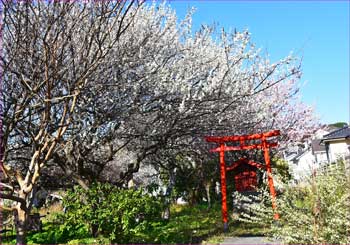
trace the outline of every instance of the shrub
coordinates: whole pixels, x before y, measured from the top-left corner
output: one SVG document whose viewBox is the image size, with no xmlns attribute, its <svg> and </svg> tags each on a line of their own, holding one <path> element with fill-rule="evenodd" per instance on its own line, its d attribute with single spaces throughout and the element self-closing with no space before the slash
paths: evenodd
<svg viewBox="0 0 350 245">
<path fill-rule="evenodd" d="M 302 186 L 290 187 L 287 186 L 284 193 L 277 198 L 278 212 L 280 215 L 278 222 L 273 222 L 273 215 L 269 193 L 263 190 L 260 197 L 251 203 L 245 212 L 241 213 L 240 220 L 245 222 L 265 224 L 271 224 L 272 230 L 268 235 L 281 240 L 287 243 L 310 243 L 314 244 L 319 243 L 338 243 L 350 244 L 350 180 L 349 171 L 343 162 L 340 162 L 317 172 Z M 254 197 L 249 197 L 251 202 Z M 240 196 L 241 199 L 247 198 Z"/>
<path fill-rule="evenodd" d="M 112 241 L 120 243 L 141 242 L 146 242 L 147 238 L 144 234 L 152 228 L 152 222 L 158 222 L 161 218 L 161 203 L 156 198 L 142 192 L 142 190 L 130 190 L 119 189 L 109 184 L 95 183 L 88 191 L 76 186 L 73 191 L 69 191 L 65 197 L 63 202 L 66 208 L 66 212 L 64 215 L 64 222 L 62 226 L 68 227 L 68 230 L 73 229 L 77 226 L 87 224 L 90 235 L 96 237 L 100 235 L 107 237 Z"/>
</svg>

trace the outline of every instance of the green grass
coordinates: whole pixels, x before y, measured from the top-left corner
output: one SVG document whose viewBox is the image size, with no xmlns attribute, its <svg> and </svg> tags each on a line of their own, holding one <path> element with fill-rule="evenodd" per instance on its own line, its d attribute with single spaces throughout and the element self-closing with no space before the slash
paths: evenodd
<svg viewBox="0 0 350 245">
<path fill-rule="evenodd" d="M 243 223 L 231 220 L 235 219 L 231 217 L 230 227 L 227 233 L 223 233 L 223 226 L 221 217 L 221 208 L 220 204 L 216 204 L 212 208 L 208 209 L 206 205 L 198 205 L 193 207 L 176 205 L 171 208 L 172 216 L 170 221 L 157 229 L 154 230 L 159 234 L 153 237 L 152 243 L 195 243 L 214 244 L 222 242 L 226 236 L 258 236 L 263 235 L 267 232 L 267 228 L 251 224 Z"/>
<path fill-rule="evenodd" d="M 225 234 L 220 226 L 220 230 L 218 230 L 217 234 L 214 234 L 201 242 L 204 244 L 217 244 L 223 241 L 225 237 L 246 236 L 264 236 L 266 233 L 268 229 L 267 227 L 262 227 L 251 224 L 244 223 L 236 221 L 232 221 L 229 225 L 229 231 Z"/>
<path fill-rule="evenodd" d="M 165 226 L 159 229 L 162 235 L 155 238 L 159 239 L 153 242 L 165 243 L 199 243 L 204 239 L 212 235 L 217 233 L 221 227 L 221 223 L 220 219 L 221 215 L 218 206 L 208 209 L 206 205 L 198 205 L 193 207 L 185 206 L 173 206 L 171 212 L 172 210 L 172 216 L 169 222 L 165 224 Z"/>
<path fill-rule="evenodd" d="M 154 223 L 152 229 L 148 230 L 147 233 L 138 234 L 137 239 L 138 243 L 191 243 L 216 244 L 222 242 L 226 236 L 264 235 L 266 228 L 251 225 L 234 221 L 232 217 L 229 226 L 229 232 L 224 233 L 221 217 L 221 208 L 219 203 L 209 208 L 205 205 L 197 205 L 192 207 L 185 205 L 173 205 L 171 208 L 171 220 Z M 43 231 L 39 233 L 35 232 L 28 233 L 28 244 L 48 244 L 57 243 L 80 244 L 107 244 L 111 243 L 107 238 L 101 237 L 96 238 L 88 237 L 83 237 L 64 240 L 64 236 L 59 238 L 54 236 L 61 233 L 57 232 L 59 224 L 55 224 L 53 221 L 54 214 L 52 213 L 43 220 Z M 15 243 L 15 237 L 12 233 L 13 236 L 1 241 L 3 243 Z"/>
</svg>

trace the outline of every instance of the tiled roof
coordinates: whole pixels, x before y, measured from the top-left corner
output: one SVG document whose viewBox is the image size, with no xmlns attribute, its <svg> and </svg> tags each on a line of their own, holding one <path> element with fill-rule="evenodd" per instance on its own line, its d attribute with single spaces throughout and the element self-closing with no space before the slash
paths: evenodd
<svg viewBox="0 0 350 245">
<path fill-rule="evenodd" d="M 334 131 L 328 134 L 323 137 L 322 141 L 333 139 L 345 138 L 349 138 L 350 136 L 350 129 L 347 125 L 346 127 L 344 127 L 340 129 Z"/>
</svg>

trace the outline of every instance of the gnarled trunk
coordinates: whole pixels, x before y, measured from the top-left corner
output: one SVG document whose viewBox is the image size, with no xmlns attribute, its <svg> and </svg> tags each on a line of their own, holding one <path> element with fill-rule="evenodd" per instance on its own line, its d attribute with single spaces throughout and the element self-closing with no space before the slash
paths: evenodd
<svg viewBox="0 0 350 245">
<path fill-rule="evenodd" d="M 15 219 L 16 235 L 16 244 L 26 244 L 26 233 L 27 229 L 28 215 L 26 211 L 21 208 L 21 204 L 18 204 L 16 207 L 15 213 L 14 215 Z"/>
</svg>

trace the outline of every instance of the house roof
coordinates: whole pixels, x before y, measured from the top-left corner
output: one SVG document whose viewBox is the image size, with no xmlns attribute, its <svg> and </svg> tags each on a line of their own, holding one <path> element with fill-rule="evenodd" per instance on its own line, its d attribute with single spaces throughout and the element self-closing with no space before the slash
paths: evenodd
<svg viewBox="0 0 350 245">
<path fill-rule="evenodd" d="M 305 149 L 307 150 L 304 150 L 300 152 L 292 158 L 291 157 L 292 162 L 294 160 L 299 160 L 302 156 L 308 152 L 309 152 L 309 149 Z"/>
<path fill-rule="evenodd" d="M 349 126 L 346 126 L 342 128 L 334 131 L 328 134 L 323 137 L 322 141 L 328 141 L 334 139 L 350 138 L 350 130 Z"/>
</svg>

